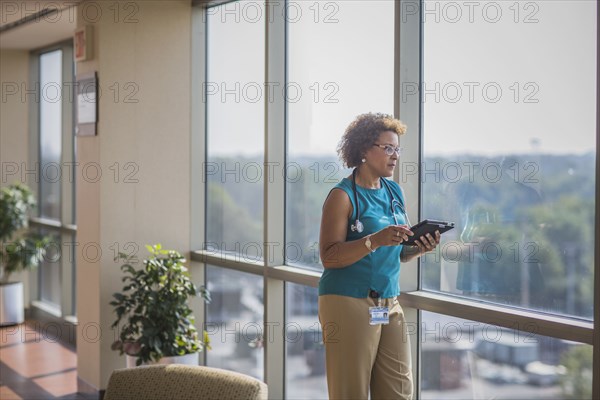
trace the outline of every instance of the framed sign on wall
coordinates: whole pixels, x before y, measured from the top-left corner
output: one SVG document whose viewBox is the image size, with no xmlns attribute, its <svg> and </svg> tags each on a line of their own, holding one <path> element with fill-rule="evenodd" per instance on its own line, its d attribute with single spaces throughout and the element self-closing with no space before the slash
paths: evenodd
<svg viewBox="0 0 600 400">
<path fill-rule="evenodd" d="M 95 136 L 97 131 L 98 109 L 97 99 L 98 85 L 96 72 L 78 75 L 76 81 L 76 114 L 77 118 L 76 131 L 76 136 Z"/>
<path fill-rule="evenodd" d="M 92 37 L 93 27 L 88 25 L 82 27 L 75 30 L 74 35 L 74 58 L 76 62 L 83 61 L 87 61 L 92 59 L 93 55 L 93 44 Z"/>
</svg>

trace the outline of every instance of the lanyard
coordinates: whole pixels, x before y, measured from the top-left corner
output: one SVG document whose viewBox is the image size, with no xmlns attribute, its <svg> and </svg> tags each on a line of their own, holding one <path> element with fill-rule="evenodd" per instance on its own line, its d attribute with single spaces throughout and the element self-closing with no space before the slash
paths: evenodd
<svg viewBox="0 0 600 400">
<path fill-rule="evenodd" d="M 409 226 L 411 225 L 409 220 L 408 215 L 404 206 L 400 201 L 396 199 L 386 179 L 380 178 L 381 183 L 385 186 L 389 194 L 391 199 L 390 206 L 391 212 L 394 219 L 395 224 L 398 225 L 398 223 L 395 211 L 396 207 L 399 207 L 402 214 L 404 214 L 406 221 Z M 356 187 L 356 173 L 357 169 L 355 168 L 352 173 L 352 181 L 354 198 L 357 210 L 357 217 L 354 224 L 351 225 L 351 230 L 356 231 L 360 233 L 364 230 L 364 226 L 360 220 L 360 209 Z"/>
</svg>

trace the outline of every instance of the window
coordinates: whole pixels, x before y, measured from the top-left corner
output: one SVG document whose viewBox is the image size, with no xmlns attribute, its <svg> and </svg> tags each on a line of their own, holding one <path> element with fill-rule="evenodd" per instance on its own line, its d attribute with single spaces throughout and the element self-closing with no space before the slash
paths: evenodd
<svg viewBox="0 0 600 400">
<path fill-rule="evenodd" d="M 41 217 L 57 221 L 61 220 L 61 164 L 62 142 L 62 105 L 61 101 L 62 93 L 62 50 L 58 49 L 39 55 L 40 71 L 40 91 L 39 108 L 40 122 L 39 126 L 40 140 L 40 170 L 43 174 L 43 179 L 39 180 L 40 195 L 39 210 Z M 60 293 L 61 286 L 60 282 L 61 274 L 60 264 L 56 258 L 56 254 L 48 254 L 42 263 L 40 270 L 40 299 L 60 309 Z M 60 242 L 60 237 L 55 234 L 53 242 Z M 50 231 L 44 230 L 44 234 L 49 235 Z"/>
<path fill-rule="evenodd" d="M 457 398 L 464 399 L 475 399 L 488 398 L 492 393 L 495 399 L 535 398 L 556 399 L 574 398 L 578 399 L 591 398 L 592 378 L 592 346 L 539 335 L 525 330 L 535 330 L 534 324 L 524 327 L 525 331 L 506 329 L 491 325 L 423 311 L 419 344 L 421 348 L 422 371 L 428 371 L 421 376 L 421 393 L 423 399 Z"/>
<path fill-rule="evenodd" d="M 318 318 L 318 293 L 316 288 L 290 283 L 286 283 L 286 321 L 283 332 L 286 348 L 286 399 L 324 399 L 328 397 L 325 370 L 325 349 L 323 344 L 321 327 Z"/>
<path fill-rule="evenodd" d="M 443 3 L 425 1 L 423 54 L 423 158 L 421 177 L 423 192 L 423 217 L 456 221 L 456 228 L 448 233 L 439 252 L 427 257 L 422 264 L 422 288 L 591 320 L 593 313 L 593 285 L 596 134 L 596 4 L 592 2 L 574 2 L 486 3 L 469 20 L 466 14 L 456 23 L 457 14 Z"/>
<path fill-rule="evenodd" d="M 288 74 L 287 89 L 288 133 L 286 189 L 286 264 L 322 270 L 318 253 L 319 230 L 322 204 L 327 194 L 340 179 L 352 172 L 343 168 L 335 153 L 339 141 L 349 123 L 358 115 L 369 111 L 393 114 L 394 44 L 394 3 L 389 1 L 371 1 L 367 2 L 294 2 L 288 6 L 288 39 L 287 44 Z"/>
<path fill-rule="evenodd" d="M 211 302 L 207 307 L 206 329 L 209 335 L 211 349 L 206 353 L 207 365 L 232 370 L 250 375 L 263 380 L 263 363 L 264 357 L 263 340 L 263 286 L 262 277 L 216 267 L 207 266 L 207 287 L 211 294 Z"/>
<path fill-rule="evenodd" d="M 40 179 L 40 215 L 44 218 L 60 220 L 61 214 L 60 204 L 61 198 L 61 181 L 62 129 L 62 97 L 63 87 L 62 64 L 63 53 L 60 49 L 44 53 L 39 56 L 40 70 L 40 93 L 39 114 L 40 150 L 41 170 L 44 174 L 44 179 Z"/>
<path fill-rule="evenodd" d="M 481 3 L 360 1 L 350 2 L 249 2 L 234 1 L 199 11 L 208 38 L 195 51 L 206 56 L 206 76 L 201 76 L 203 106 L 193 130 L 206 133 L 206 154 L 201 154 L 203 190 L 206 198 L 204 247 L 191 258 L 207 265 L 206 280 L 215 300 L 207 308 L 207 325 L 214 349 L 206 353 L 208 364 L 247 373 L 267 381 L 270 395 L 279 398 L 326 398 L 327 392 L 317 306 L 317 285 L 322 268 L 317 250 L 322 203 L 333 186 L 351 172 L 341 166 L 334 151 L 348 123 L 362 112 L 396 113 L 408 126 L 398 172 L 411 217 L 452 220 L 457 226 L 445 235 L 438 251 L 402 266 L 400 299 L 410 326 L 418 394 L 423 398 L 521 397 L 590 398 L 592 338 L 596 143 L 596 4 L 592 2 L 485 2 Z M 264 161 L 285 160 L 282 180 L 266 183 Z M 284 254 L 266 260 L 264 239 L 285 240 Z M 275 327 L 275 341 L 264 341 L 264 326 Z"/>
<path fill-rule="evenodd" d="M 206 102 L 207 124 L 207 161 L 204 169 L 207 185 L 207 200 L 206 249 L 217 253 L 233 253 L 248 261 L 259 261 L 262 257 L 263 217 L 264 107 L 262 86 L 264 81 L 264 23 L 248 18 L 239 19 L 239 13 L 235 12 L 235 4 L 225 4 L 212 9 L 207 18 L 207 74 L 203 95 Z M 264 12 L 264 2 L 252 2 L 256 7 L 255 12 Z"/>
<path fill-rule="evenodd" d="M 75 195 L 74 184 L 76 166 L 74 152 L 73 108 L 74 69 L 72 44 L 68 42 L 32 53 L 32 68 L 37 74 L 32 84 L 36 89 L 35 101 L 32 108 L 34 117 L 32 142 L 39 144 L 35 167 L 29 169 L 35 172 L 35 182 L 38 186 L 38 218 L 33 219 L 34 225 L 40 228 L 40 233 L 50 236 L 52 240 L 38 270 L 37 282 L 33 285 L 35 298 L 39 301 L 33 304 L 57 316 L 75 315 L 75 263 L 74 258 L 76 229 L 74 225 Z"/>
<path fill-rule="evenodd" d="M 241 263 L 258 262 L 262 260 L 264 189 L 263 167 L 264 159 L 264 103 L 263 99 L 265 26 L 257 18 L 265 12 L 264 2 L 252 2 L 245 12 L 253 12 L 254 18 L 247 14 L 240 18 L 239 3 L 224 4 L 209 9 L 205 15 L 207 64 L 202 96 L 206 109 L 206 159 L 203 170 L 203 178 L 206 183 L 205 250 L 214 255 L 234 255 Z M 206 281 L 213 300 L 207 307 L 207 325 L 212 349 L 206 353 L 207 365 L 233 370 L 263 379 L 264 371 L 263 325 L 264 321 L 263 286 L 262 276 L 224 269 L 219 266 L 206 266 Z"/>
<path fill-rule="evenodd" d="M 422 111 L 420 175 L 422 217 L 455 221 L 457 228 L 445 234 L 440 250 L 421 259 L 420 286 L 425 291 L 414 306 L 434 311 L 429 302 L 436 302 L 435 313 L 422 311 L 418 347 L 422 359 L 421 391 L 423 398 L 479 398 L 493 393 L 497 397 L 592 398 L 592 348 L 590 338 L 583 334 L 572 335 L 577 341 L 562 340 L 567 330 L 585 325 L 590 332 L 594 309 L 594 249 L 596 137 L 597 4 L 589 2 L 483 2 L 470 10 L 458 3 L 422 2 L 421 78 L 418 82 L 403 81 L 403 98 L 417 97 Z M 531 320 L 530 327 L 520 325 L 510 330 L 511 322 Z M 481 306 L 499 313 L 487 319 Z M 461 313 L 463 303 L 475 311 Z M 464 316 L 461 320 L 438 312 Z M 497 321 L 484 325 L 480 319 Z"/>
</svg>

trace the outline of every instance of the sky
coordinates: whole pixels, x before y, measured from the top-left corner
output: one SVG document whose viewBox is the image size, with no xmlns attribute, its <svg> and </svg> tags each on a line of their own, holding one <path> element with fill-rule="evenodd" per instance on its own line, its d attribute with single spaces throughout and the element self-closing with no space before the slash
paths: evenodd
<svg viewBox="0 0 600 400">
<path fill-rule="evenodd" d="M 596 73 L 596 1 L 553 1 L 426 1 L 423 19 L 423 73 L 421 85 L 427 91 L 423 101 L 423 125 L 424 151 L 427 155 L 480 154 L 488 156 L 521 153 L 581 154 L 595 151 Z M 394 14 L 392 1 L 290 1 L 288 30 L 288 151 L 292 157 L 301 155 L 334 156 L 337 144 L 346 127 L 357 114 L 373 111 L 391 113 L 393 109 Z M 208 80 L 209 150 L 217 154 L 257 155 L 263 152 L 264 102 L 269 97 L 264 87 L 264 7 L 258 2 L 246 1 L 222 6 L 214 10 L 209 20 Z M 405 82 L 403 88 L 409 89 L 419 82 Z M 407 134 L 416 134 L 409 125 Z M 274 93 L 280 93 L 282 86 L 277 86 Z"/>
</svg>

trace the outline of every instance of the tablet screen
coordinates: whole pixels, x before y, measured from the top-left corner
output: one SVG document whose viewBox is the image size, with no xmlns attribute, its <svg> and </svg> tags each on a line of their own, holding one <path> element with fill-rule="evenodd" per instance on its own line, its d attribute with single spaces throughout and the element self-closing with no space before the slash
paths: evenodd
<svg viewBox="0 0 600 400">
<path fill-rule="evenodd" d="M 438 229 L 441 234 L 449 230 L 454 228 L 454 222 L 449 222 L 426 219 L 413 226 L 410 228 L 414 235 L 408 237 L 410 238 L 401 244 L 415 245 L 414 241 L 419 239 L 420 237 L 429 233 L 433 236 Z"/>
</svg>

